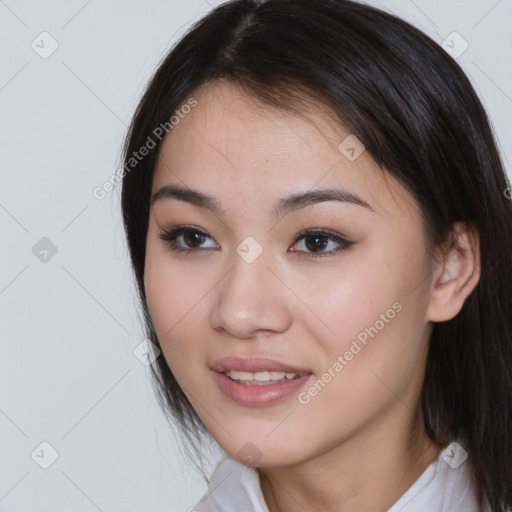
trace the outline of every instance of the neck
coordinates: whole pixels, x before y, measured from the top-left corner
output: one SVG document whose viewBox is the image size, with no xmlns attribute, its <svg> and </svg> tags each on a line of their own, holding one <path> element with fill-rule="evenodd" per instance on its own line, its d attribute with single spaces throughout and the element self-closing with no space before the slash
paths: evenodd
<svg viewBox="0 0 512 512">
<path fill-rule="evenodd" d="M 424 429 L 421 412 L 415 415 L 415 420 L 411 423 L 411 410 L 405 409 L 403 416 L 403 429 L 394 421 L 379 425 L 373 424 L 365 431 L 351 437 L 329 452 L 317 455 L 307 460 L 291 466 L 259 469 L 261 489 L 270 512 L 290 512 L 300 510 L 331 512 L 343 510 L 345 512 L 381 512 L 388 509 L 408 490 L 431 463 L 436 460 L 442 448 L 429 439 Z"/>
</svg>

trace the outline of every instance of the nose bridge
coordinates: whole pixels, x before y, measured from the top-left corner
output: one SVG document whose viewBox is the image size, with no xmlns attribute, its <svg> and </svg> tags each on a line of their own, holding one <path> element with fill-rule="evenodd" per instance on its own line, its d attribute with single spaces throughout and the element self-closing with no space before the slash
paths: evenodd
<svg viewBox="0 0 512 512">
<path fill-rule="evenodd" d="M 282 332 L 288 328 L 291 317 L 282 285 L 269 268 L 272 264 L 272 255 L 270 250 L 266 250 L 253 239 L 247 238 L 237 248 L 231 259 L 232 267 L 226 278 L 222 280 L 217 289 L 217 296 L 210 314 L 210 322 L 215 329 L 223 329 L 240 338 L 251 337 L 255 331 L 261 330 Z"/>
</svg>

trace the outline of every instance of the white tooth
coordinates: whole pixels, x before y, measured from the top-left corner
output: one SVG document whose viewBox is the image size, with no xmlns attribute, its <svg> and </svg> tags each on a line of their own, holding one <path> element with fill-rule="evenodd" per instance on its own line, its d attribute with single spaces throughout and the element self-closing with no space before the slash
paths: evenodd
<svg viewBox="0 0 512 512">
<path fill-rule="evenodd" d="M 253 374 L 253 378 L 255 381 L 264 382 L 271 380 L 270 374 L 271 373 L 267 371 L 264 371 L 260 372 L 254 372 Z"/>
<path fill-rule="evenodd" d="M 239 381 L 257 382 L 261 382 L 280 381 L 286 379 L 290 380 L 299 376 L 294 373 L 288 373 L 276 371 L 245 372 L 243 371 L 229 370 L 224 372 L 229 378 Z"/>
<path fill-rule="evenodd" d="M 252 372 L 247 372 L 230 370 L 224 373 L 231 378 L 237 380 L 246 380 L 250 381 L 253 380 L 253 376 Z"/>
</svg>

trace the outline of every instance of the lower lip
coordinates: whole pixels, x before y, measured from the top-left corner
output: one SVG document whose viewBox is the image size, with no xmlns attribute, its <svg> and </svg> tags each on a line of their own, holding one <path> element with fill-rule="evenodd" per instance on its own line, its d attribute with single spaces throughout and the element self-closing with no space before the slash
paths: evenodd
<svg viewBox="0 0 512 512">
<path fill-rule="evenodd" d="M 290 380 L 287 382 L 280 382 L 275 384 L 261 385 L 251 385 L 241 384 L 231 379 L 224 374 L 219 372 L 215 372 L 218 385 L 223 393 L 229 398 L 242 405 L 249 406 L 262 406 L 274 403 L 284 399 L 301 388 L 311 376 L 311 374 L 307 374 L 298 378 Z"/>
</svg>

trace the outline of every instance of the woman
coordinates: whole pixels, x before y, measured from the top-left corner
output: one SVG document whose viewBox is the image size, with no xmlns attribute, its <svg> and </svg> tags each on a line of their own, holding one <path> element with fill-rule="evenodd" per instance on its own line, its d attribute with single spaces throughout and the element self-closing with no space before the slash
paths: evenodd
<svg viewBox="0 0 512 512">
<path fill-rule="evenodd" d="M 122 202 L 125 228 L 150 340 L 163 351 L 152 367 L 163 405 L 176 417 L 189 441 L 210 435 L 226 454 L 211 478 L 208 491 L 194 509 L 200 511 L 475 511 L 503 512 L 512 508 L 512 370 L 511 301 L 512 209 L 506 193 L 508 184 L 484 109 L 460 67 L 444 50 L 411 25 L 378 9 L 346 0 L 236 0 L 219 6 L 192 27 L 159 66 L 138 107 L 125 144 Z"/>
</svg>

